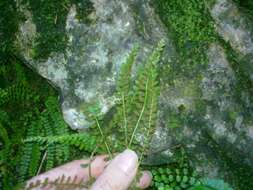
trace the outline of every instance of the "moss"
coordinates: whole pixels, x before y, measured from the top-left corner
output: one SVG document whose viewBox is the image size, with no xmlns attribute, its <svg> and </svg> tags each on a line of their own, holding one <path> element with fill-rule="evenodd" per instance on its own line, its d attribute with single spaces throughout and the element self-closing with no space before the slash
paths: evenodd
<svg viewBox="0 0 253 190">
<path fill-rule="evenodd" d="M 87 0 L 66 0 L 62 1 L 52 0 L 39 0 L 35 1 L 31 0 L 25 0 L 23 3 L 27 6 L 28 3 L 29 10 L 32 12 L 33 20 L 36 25 L 38 36 L 37 34 L 34 50 L 34 55 L 33 53 L 35 59 L 45 59 L 49 56 L 51 52 L 60 52 L 64 51 L 67 45 L 68 39 L 65 30 L 66 20 L 68 12 L 72 4 L 76 4 L 78 13 L 77 16 L 81 21 L 87 22 L 89 21 L 88 16 L 92 9 L 92 4 Z"/>
<path fill-rule="evenodd" d="M 172 35 L 174 42 L 179 53 L 180 65 L 180 71 L 185 73 L 190 70 L 193 76 L 196 71 L 208 62 L 206 54 L 206 49 L 210 43 L 216 41 L 216 35 L 213 23 L 208 13 L 206 5 L 204 0 L 173 0 L 169 1 L 163 0 L 157 0 L 155 4 L 156 10 L 160 16 L 161 19 Z M 196 70 L 192 70 L 193 67 Z"/>
<path fill-rule="evenodd" d="M 170 115 L 169 117 L 168 126 L 167 124 L 168 127 L 174 129 L 172 128 L 177 128 L 182 126 L 182 122 L 177 115 Z"/>
<path fill-rule="evenodd" d="M 0 1 L 0 10 L 1 8 L 0 15 L 0 55 L 1 57 L 0 62 L 2 62 L 7 58 L 10 53 L 10 52 L 15 51 L 14 48 L 14 41 L 16 37 L 15 35 L 18 28 L 18 25 L 19 21 L 22 17 L 16 6 L 16 2 L 12 0 L 3 0 L 5 1 Z"/>
</svg>

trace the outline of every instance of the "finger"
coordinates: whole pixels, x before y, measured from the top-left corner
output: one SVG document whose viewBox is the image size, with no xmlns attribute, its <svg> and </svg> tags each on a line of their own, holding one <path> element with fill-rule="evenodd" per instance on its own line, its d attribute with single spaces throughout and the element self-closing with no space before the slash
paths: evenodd
<svg viewBox="0 0 253 190">
<path fill-rule="evenodd" d="M 147 171 L 143 171 L 142 174 L 142 175 L 139 180 L 139 181 L 136 186 L 140 189 L 145 189 L 151 185 L 152 180 L 152 176 L 151 172 Z"/>
<path fill-rule="evenodd" d="M 92 185 L 91 190 L 125 190 L 129 187 L 135 176 L 137 172 L 138 162 L 138 158 L 135 152 L 127 149 L 122 153 L 115 157 L 100 176 L 98 178 L 96 182 Z"/>
<path fill-rule="evenodd" d="M 106 167 L 110 162 L 111 161 L 107 159 L 109 158 L 108 155 L 103 155 L 101 156 L 97 156 L 92 162 L 90 166 L 91 173 L 91 177 L 96 178 L 102 174 L 102 173 Z"/>
<path fill-rule="evenodd" d="M 85 182 L 89 181 L 91 177 L 97 177 L 102 173 L 104 169 L 108 164 L 107 155 L 101 155 L 103 156 L 98 156 L 93 159 L 95 160 L 91 161 L 91 164 L 89 169 L 90 160 L 76 160 L 61 166 L 48 171 L 40 175 L 36 176 L 31 179 L 26 183 L 26 187 L 27 187 L 32 183 L 36 183 L 36 181 L 39 181 L 44 182 L 47 178 L 49 182 L 52 182 L 62 177 L 64 175 L 66 180 L 69 176 L 72 179 L 76 178 L 76 183 L 78 183 L 81 181 L 85 183 Z M 47 189 L 46 187 L 42 189 Z"/>
</svg>

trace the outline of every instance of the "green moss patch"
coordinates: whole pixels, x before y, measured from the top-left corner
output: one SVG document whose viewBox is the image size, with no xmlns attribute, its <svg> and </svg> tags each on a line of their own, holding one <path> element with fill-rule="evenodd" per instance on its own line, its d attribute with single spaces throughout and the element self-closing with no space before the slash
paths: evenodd
<svg viewBox="0 0 253 190">
<path fill-rule="evenodd" d="M 164 0 L 159 0 L 155 2 L 157 14 L 158 13 L 161 19 L 170 32 L 172 38 L 179 54 L 180 63 L 180 71 L 182 72 L 191 70 L 191 73 L 194 73 L 191 68 L 197 68 L 207 63 L 206 49 L 210 43 L 216 41 L 216 34 L 214 30 L 214 26 L 212 20 L 211 20 L 204 0 L 172 0 L 168 1 Z"/>
<path fill-rule="evenodd" d="M 33 16 L 32 19 L 36 25 L 37 33 L 38 33 L 36 38 L 34 50 L 34 55 L 33 55 L 35 59 L 44 59 L 48 57 L 51 52 L 63 52 L 67 45 L 68 38 L 65 31 L 66 21 L 67 15 L 71 6 L 75 4 L 77 8 L 77 16 L 80 20 L 85 22 L 89 22 L 88 16 L 93 9 L 92 3 L 87 0 L 66 0 L 62 1 L 52 0 L 39 0 L 35 1 L 31 0 L 25 0 L 23 3 L 31 12 Z"/>
</svg>

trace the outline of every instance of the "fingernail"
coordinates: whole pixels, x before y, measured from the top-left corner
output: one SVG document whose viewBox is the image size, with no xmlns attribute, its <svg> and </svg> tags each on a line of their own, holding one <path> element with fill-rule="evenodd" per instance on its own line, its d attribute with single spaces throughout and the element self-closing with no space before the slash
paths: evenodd
<svg viewBox="0 0 253 190">
<path fill-rule="evenodd" d="M 133 151 L 129 149 L 126 149 L 125 151 L 118 155 L 115 159 L 115 163 L 123 172 L 127 174 L 131 172 L 133 172 L 137 169 L 138 163 L 138 158 L 137 154 Z"/>
<path fill-rule="evenodd" d="M 151 185 L 152 180 L 152 176 L 151 172 L 147 171 L 143 171 L 142 174 L 142 175 L 138 181 L 137 186 L 137 187 L 141 189 L 145 189 Z"/>
</svg>

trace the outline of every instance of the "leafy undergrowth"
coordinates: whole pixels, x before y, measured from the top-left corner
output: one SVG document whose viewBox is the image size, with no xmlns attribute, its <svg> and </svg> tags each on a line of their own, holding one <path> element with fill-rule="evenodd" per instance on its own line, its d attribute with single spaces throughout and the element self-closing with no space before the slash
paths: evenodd
<svg viewBox="0 0 253 190">
<path fill-rule="evenodd" d="M 57 165 L 65 162 L 71 158 L 70 147 L 66 145 L 49 145 L 46 147 L 41 147 L 36 144 L 28 143 L 24 143 L 24 139 L 29 137 L 41 135 L 44 136 L 48 136 L 71 133 L 68 126 L 64 122 L 59 108 L 59 104 L 55 90 L 42 78 L 37 76 L 34 72 L 27 68 L 17 60 L 13 58 L 8 60 L 0 66 L 0 98 L 0 137 L 1 141 L 0 150 L 0 168 L 1 184 L 3 189 L 13 189 L 15 185 L 19 182 L 21 183 L 28 178 L 47 170 Z"/>
</svg>

